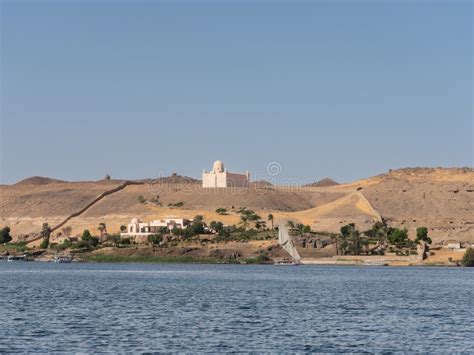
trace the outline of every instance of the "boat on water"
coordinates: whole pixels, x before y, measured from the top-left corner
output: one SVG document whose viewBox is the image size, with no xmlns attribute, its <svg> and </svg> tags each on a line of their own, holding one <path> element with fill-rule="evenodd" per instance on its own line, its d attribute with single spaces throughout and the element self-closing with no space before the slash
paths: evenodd
<svg viewBox="0 0 474 355">
<path fill-rule="evenodd" d="M 27 261 L 26 255 L 9 255 L 6 259 L 7 262 L 20 261 Z"/>
<path fill-rule="evenodd" d="M 364 262 L 364 266 L 387 266 L 389 265 L 387 261 L 379 260 L 367 260 Z"/>
<path fill-rule="evenodd" d="M 53 262 L 56 263 L 71 263 L 72 261 L 72 257 L 68 256 L 55 256 Z"/>
<path fill-rule="evenodd" d="M 276 262 L 272 265 L 279 266 L 297 266 L 301 264 L 298 262 L 291 261 L 285 260 L 280 261 Z"/>
<path fill-rule="evenodd" d="M 285 260 L 273 263 L 278 266 L 296 266 L 301 264 L 301 258 L 299 254 L 289 233 L 288 227 L 282 222 L 279 226 L 278 243 L 289 255 L 291 258 L 291 260 Z"/>
</svg>

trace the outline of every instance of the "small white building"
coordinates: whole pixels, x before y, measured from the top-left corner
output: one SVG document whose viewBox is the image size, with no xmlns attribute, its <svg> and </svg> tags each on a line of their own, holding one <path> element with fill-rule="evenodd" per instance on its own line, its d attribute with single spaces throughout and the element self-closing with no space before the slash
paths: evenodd
<svg viewBox="0 0 474 355">
<path fill-rule="evenodd" d="M 250 176 L 248 170 L 245 174 L 239 173 L 231 173 L 226 170 L 223 163 L 219 161 L 214 162 L 212 171 L 208 172 L 204 169 L 202 179 L 202 184 L 203 188 L 216 188 L 239 187 L 247 187 L 250 180 Z"/>
<path fill-rule="evenodd" d="M 130 224 L 128 224 L 126 232 L 121 233 L 122 236 L 146 236 L 154 234 L 159 232 L 161 228 L 165 227 L 169 230 L 176 228 L 186 229 L 189 224 L 193 221 L 189 219 L 177 218 L 167 218 L 159 220 L 155 220 L 148 222 L 142 222 L 137 218 L 133 218 Z"/>
<path fill-rule="evenodd" d="M 461 249 L 461 243 L 457 241 L 451 240 L 447 240 L 449 241 L 446 241 L 444 246 L 445 248 L 454 249 Z"/>
</svg>

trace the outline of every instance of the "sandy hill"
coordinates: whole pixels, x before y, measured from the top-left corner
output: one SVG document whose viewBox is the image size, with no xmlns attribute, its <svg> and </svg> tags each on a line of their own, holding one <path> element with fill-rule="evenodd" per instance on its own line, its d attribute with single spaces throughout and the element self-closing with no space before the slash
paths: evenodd
<svg viewBox="0 0 474 355">
<path fill-rule="evenodd" d="M 263 218 L 270 212 L 275 215 L 276 222 L 283 219 L 290 219 L 310 225 L 317 230 L 337 232 L 343 224 L 354 222 L 362 230 L 381 217 L 393 225 L 407 227 L 412 235 L 417 226 L 429 226 L 431 236 L 436 240 L 456 239 L 474 241 L 474 172 L 470 169 L 429 169 L 411 168 L 397 170 L 353 183 L 327 186 L 289 187 L 256 184 L 248 188 L 222 189 L 202 189 L 199 180 L 176 175 L 161 179 L 135 181 L 135 185 L 127 186 L 101 199 L 80 215 L 67 222 L 78 233 L 85 228 L 95 229 L 100 222 L 105 221 L 111 231 L 116 231 L 121 224 L 126 224 L 133 217 L 137 216 L 145 220 L 167 216 L 179 216 L 192 218 L 195 214 L 203 214 L 207 220 L 220 220 L 229 224 L 238 223 L 239 217 L 235 211 L 241 207 L 254 208 Z M 64 182 L 52 179 L 34 177 L 13 185 L 0 186 L 0 208 L 1 224 L 10 226 L 15 234 L 27 234 L 39 231 L 42 223 L 47 222 L 54 226 L 68 216 L 82 209 L 103 193 L 120 187 L 125 181 L 105 180 L 94 182 Z M 228 209 L 230 215 L 222 216 L 216 214 L 214 210 L 221 207 Z M 138 196 L 143 196 L 146 202 L 140 204 Z"/>
<path fill-rule="evenodd" d="M 323 187 L 339 185 L 339 183 L 329 178 L 324 178 L 324 179 L 305 185 L 307 187 Z"/>
<path fill-rule="evenodd" d="M 66 183 L 66 181 L 55 179 L 50 178 L 46 177 L 34 176 L 33 177 L 27 178 L 20 181 L 15 184 L 16 185 L 44 185 L 51 184 Z"/>
</svg>

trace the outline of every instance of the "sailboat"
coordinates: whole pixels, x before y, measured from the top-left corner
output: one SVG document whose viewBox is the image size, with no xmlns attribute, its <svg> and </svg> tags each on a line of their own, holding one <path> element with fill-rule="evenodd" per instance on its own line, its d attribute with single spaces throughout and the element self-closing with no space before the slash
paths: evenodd
<svg viewBox="0 0 474 355">
<path fill-rule="evenodd" d="M 292 240 L 287 226 L 283 224 L 279 224 L 278 244 L 291 256 L 292 260 L 290 261 L 284 261 L 275 263 L 274 265 L 299 265 L 301 258 Z"/>
</svg>

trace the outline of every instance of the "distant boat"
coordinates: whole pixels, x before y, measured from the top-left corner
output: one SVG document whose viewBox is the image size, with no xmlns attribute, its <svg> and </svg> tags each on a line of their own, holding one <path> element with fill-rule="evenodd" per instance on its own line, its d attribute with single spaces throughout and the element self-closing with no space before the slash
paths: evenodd
<svg viewBox="0 0 474 355">
<path fill-rule="evenodd" d="M 27 255 L 20 255 L 12 256 L 14 255 L 9 255 L 6 260 L 8 261 L 6 262 L 21 261 L 27 261 L 26 256 Z"/>
<path fill-rule="evenodd" d="M 387 266 L 389 265 L 387 261 L 381 260 L 366 260 L 364 263 L 365 266 Z"/>
<path fill-rule="evenodd" d="M 68 256 L 55 256 L 53 262 L 58 263 L 71 263 L 72 261 L 72 257 Z"/>
<path fill-rule="evenodd" d="M 282 261 L 274 263 L 274 265 L 284 265 L 288 266 L 295 265 L 299 265 L 301 258 L 292 240 L 288 230 L 287 226 L 283 224 L 279 225 L 278 243 L 291 257 L 291 261 Z"/>
</svg>

